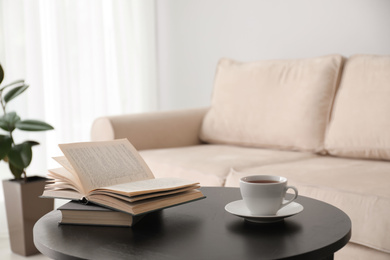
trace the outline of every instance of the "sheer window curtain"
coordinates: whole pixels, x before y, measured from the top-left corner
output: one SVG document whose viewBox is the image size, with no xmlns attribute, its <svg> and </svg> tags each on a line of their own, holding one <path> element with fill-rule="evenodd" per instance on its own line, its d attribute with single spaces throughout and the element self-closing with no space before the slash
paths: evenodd
<svg viewBox="0 0 390 260">
<path fill-rule="evenodd" d="M 41 145 L 33 148 L 34 159 L 27 171 L 28 175 L 45 175 L 48 168 L 57 166 L 50 157 L 60 155 L 57 143 L 88 141 L 92 122 L 97 116 L 152 111 L 158 108 L 158 94 L 156 80 L 155 0 L 0 0 L 0 61 L 5 71 L 4 83 L 19 79 L 25 79 L 30 86 L 28 90 L 10 103 L 10 110 L 16 110 L 22 118 L 44 120 L 55 127 L 54 131 L 39 133 L 15 132 L 15 140 L 22 141 L 30 139 L 39 141 Z M 5 163 L 0 163 L 1 179 L 12 178 Z M 0 189 L 0 203 L 3 199 L 3 193 Z"/>
</svg>

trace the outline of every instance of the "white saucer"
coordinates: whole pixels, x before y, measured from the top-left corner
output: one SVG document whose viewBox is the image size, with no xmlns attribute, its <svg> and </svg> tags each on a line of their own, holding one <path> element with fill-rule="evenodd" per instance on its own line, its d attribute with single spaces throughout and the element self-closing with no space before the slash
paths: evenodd
<svg viewBox="0 0 390 260">
<path fill-rule="evenodd" d="M 225 206 L 225 210 L 230 213 L 239 217 L 241 217 L 251 222 L 262 223 L 268 223 L 280 221 L 287 217 L 295 215 L 301 212 L 304 208 L 300 203 L 293 202 L 286 206 L 282 208 L 274 215 L 269 215 L 263 216 L 253 215 L 246 206 L 244 200 L 234 201 L 229 203 Z"/>
</svg>

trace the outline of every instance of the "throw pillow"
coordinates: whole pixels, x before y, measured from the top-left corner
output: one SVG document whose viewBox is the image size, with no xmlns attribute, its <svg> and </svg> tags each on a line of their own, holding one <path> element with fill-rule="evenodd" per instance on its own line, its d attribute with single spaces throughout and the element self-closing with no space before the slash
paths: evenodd
<svg viewBox="0 0 390 260">
<path fill-rule="evenodd" d="M 228 59 L 222 59 L 218 65 L 215 80 L 211 107 L 203 121 L 200 137 L 203 141 L 211 143 L 228 144 L 269 148 L 322 152 L 324 148 L 325 133 L 343 61 L 343 57 L 339 55 L 330 55 L 316 58 L 291 60 L 273 60 L 242 63 Z"/>
<path fill-rule="evenodd" d="M 340 88 L 336 97 L 328 134 L 325 141 L 326 149 L 331 155 L 348 157 L 390 160 L 390 56 L 364 55 L 354 55 L 348 59 L 345 66 L 342 79 L 340 84 Z"/>
</svg>

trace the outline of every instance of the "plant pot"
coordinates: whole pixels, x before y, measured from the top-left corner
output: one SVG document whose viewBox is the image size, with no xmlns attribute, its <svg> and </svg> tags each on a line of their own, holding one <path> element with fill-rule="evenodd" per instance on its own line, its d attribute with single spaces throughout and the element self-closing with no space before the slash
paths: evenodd
<svg viewBox="0 0 390 260">
<path fill-rule="evenodd" d="M 3 186 L 6 210 L 10 241 L 11 248 L 12 252 L 20 255 L 27 256 L 39 253 L 33 242 L 33 226 L 40 217 L 53 210 L 54 206 L 54 199 L 43 199 L 39 197 L 43 192 L 47 178 L 37 176 L 27 177 L 27 181 L 21 180 L 3 180 Z"/>
</svg>

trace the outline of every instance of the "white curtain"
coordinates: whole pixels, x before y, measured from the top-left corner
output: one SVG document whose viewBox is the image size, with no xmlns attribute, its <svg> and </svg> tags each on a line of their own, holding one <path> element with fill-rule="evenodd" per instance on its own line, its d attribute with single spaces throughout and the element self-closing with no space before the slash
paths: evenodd
<svg viewBox="0 0 390 260">
<path fill-rule="evenodd" d="M 33 133 L 15 132 L 15 138 L 18 143 L 28 139 L 39 141 L 41 145 L 33 148 L 33 162 L 27 170 L 28 175 L 45 175 L 47 168 L 57 166 L 50 157 L 60 155 L 57 143 L 88 141 L 92 122 L 97 116 L 158 110 L 156 75 L 155 7 L 154 0 L 0 0 L 0 60 L 5 72 L 5 83 L 24 78 L 31 88 L 10 103 L 9 111 L 14 110 L 24 119 L 41 119 L 54 126 L 55 131 Z M 0 162 L 1 179 L 11 178 L 5 163 Z"/>
</svg>

